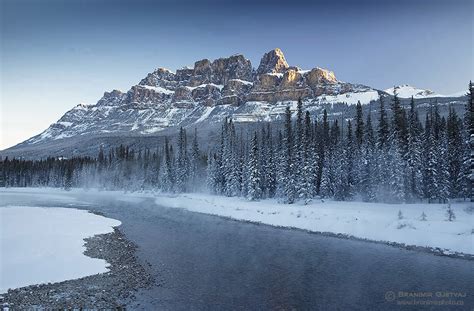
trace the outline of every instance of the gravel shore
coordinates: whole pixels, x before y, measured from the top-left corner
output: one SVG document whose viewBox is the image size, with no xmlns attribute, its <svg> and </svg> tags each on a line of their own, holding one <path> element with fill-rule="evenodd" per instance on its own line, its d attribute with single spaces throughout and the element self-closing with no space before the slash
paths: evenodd
<svg viewBox="0 0 474 311">
<path fill-rule="evenodd" d="M 153 285 L 153 279 L 135 256 L 136 246 L 125 238 L 124 234 L 115 227 L 113 232 L 99 235 L 85 239 L 86 250 L 84 255 L 105 260 L 110 264 L 109 272 L 93 275 L 78 279 L 61 282 L 29 286 L 11 290 L 4 294 L 0 298 L 4 310 L 33 310 L 70 309 L 93 310 L 122 310 L 126 308 L 126 304 L 133 299 L 135 290 Z"/>
</svg>

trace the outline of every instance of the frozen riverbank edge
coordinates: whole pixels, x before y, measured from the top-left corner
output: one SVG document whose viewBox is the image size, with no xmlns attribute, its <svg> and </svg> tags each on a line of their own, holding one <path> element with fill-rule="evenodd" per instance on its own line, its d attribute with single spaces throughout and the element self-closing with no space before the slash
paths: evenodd
<svg viewBox="0 0 474 311">
<path fill-rule="evenodd" d="M 85 255 L 94 258 L 105 259 L 109 265 L 109 271 L 77 279 L 60 282 L 27 286 L 10 290 L 1 296 L 2 310 L 8 308 L 12 310 L 60 310 L 79 309 L 92 310 L 116 310 L 125 309 L 127 302 L 134 299 L 134 291 L 140 288 L 146 288 L 152 284 L 153 280 L 146 270 L 138 261 L 135 255 L 136 247 L 132 242 L 128 241 L 124 235 L 118 228 L 114 226 L 114 232 L 99 234 L 85 239 Z M 95 214 L 102 214 L 90 211 Z"/>
</svg>

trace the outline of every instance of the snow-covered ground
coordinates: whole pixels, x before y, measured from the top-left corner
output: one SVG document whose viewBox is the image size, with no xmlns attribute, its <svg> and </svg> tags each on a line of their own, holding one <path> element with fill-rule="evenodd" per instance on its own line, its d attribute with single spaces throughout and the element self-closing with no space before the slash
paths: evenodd
<svg viewBox="0 0 474 311">
<path fill-rule="evenodd" d="M 446 253 L 456 252 L 474 255 L 474 208 L 470 202 L 455 203 L 451 205 L 456 217 L 454 221 L 447 221 L 446 211 L 447 204 L 394 204 L 351 202 L 323 201 L 315 201 L 307 205 L 298 204 L 288 205 L 279 203 L 274 200 L 265 200 L 257 202 L 250 202 L 241 198 L 231 198 L 200 194 L 184 194 L 175 196 L 158 196 L 156 200 L 157 204 L 170 207 L 183 208 L 191 211 L 228 217 L 235 219 L 262 223 L 276 226 L 297 228 L 317 232 L 324 232 L 347 235 L 368 240 L 392 242 L 403 244 L 435 248 L 439 248 Z M 427 220 L 421 220 L 421 216 L 424 211 Z M 400 210 L 403 218 L 399 219 L 398 214 Z"/>
<path fill-rule="evenodd" d="M 10 288 L 16 288 L 36 284 L 61 281 L 79 278 L 93 274 L 107 272 L 107 264 L 104 260 L 91 258 L 84 255 L 84 238 L 113 231 L 112 227 L 120 225 L 120 221 L 96 215 L 83 210 L 69 208 L 51 207 L 10 206 L 0 206 L 0 293 L 6 292 Z"/>
</svg>

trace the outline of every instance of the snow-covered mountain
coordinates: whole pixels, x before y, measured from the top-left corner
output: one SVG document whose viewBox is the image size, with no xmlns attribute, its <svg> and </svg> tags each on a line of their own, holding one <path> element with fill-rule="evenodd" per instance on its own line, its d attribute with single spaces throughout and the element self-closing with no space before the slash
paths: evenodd
<svg viewBox="0 0 474 311">
<path fill-rule="evenodd" d="M 386 93 L 393 96 L 396 92 L 400 98 L 411 98 L 412 96 L 416 99 L 423 98 L 448 97 L 457 97 L 465 95 L 466 91 L 453 94 L 445 95 L 438 94 L 428 89 L 421 89 L 405 84 L 406 85 L 401 85 L 386 89 L 383 91 Z"/>
<path fill-rule="evenodd" d="M 274 49 L 263 55 L 258 67 L 254 68 L 249 60 L 242 55 L 236 55 L 211 61 L 207 59 L 196 61 L 193 68 L 185 67 L 174 72 L 164 68 L 158 68 L 149 74 L 126 92 L 115 90 L 105 93 L 97 103 L 91 105 L 79 104 L 67 112 L 56 122 L 41 133 L 9 149 L 2 151 L 2 155 L 33 157 L 52 155 L 82 154 L 87 149 L 90 154 L 95 154 L 98 146 L 108 139 L 110 146 L 117 143 L 133 143 L 140 139 L 144 145 L 156 144 L 155 138 L 174 133 L 180 126 L 212 129 L 226 117 L 230 117 L 239 124 L 282 119 L 286 106 L 296 109 L 297 100 L 301 97 L 305 109 L 314 115 L 320 115 L 326 107 L 330 118 L 345 116 L 350 119 L 350 111 L 346 111 L 342 102 L 352 106 L 359 101 L 363 104 L 368 104 L 378 100 L 380 95 L 388 96 L 393 95 L 394 89 L 402 99 L 414 96 L 420 106 L 429 107 L 431 98 L 441 96 L 430 91 L 419 89 L 406 85 L 381 91 L 364 85 L 344 82 L 337 79 L 334 72 L 317 67 L 307 70 L 289 65 L 280 49 Z M 376 105 L 366 107 L 368 111 L 375 109 Z M 444 101 L 453 102 L 451 98 L 445 97 Z M 134 139 L 125 142 L 126 138 Z"/>
<path fill-rule="evenodd" d="M 289 65 L 280 49 L 274 49 L 263 56 L 257 69 L 253 68 L 251 62 L 242 55 L 236 55 L 211 61 L 207 59 L 197 61 L 192 69 L 186 67 L 173 72 L 164 68 L 158 68 L 125 93 L 115 90 L 108 92 L 94 105 L 77 105 L 42 133 L 28 140 L 22 144 L 35 144 L 50 140 L 56 140 L 80 135 L 122 133 L 141 135 L 153 134 L 172 127 L 195 125 L 204 122 L 219 122 L 225 117 L 231 117 L 237 122 L 245 122 L 276 119 L 283 113 L 286 106 L 295 105 L 298 98 L 302 98 L 308 110 L 323 103 L 343 103 L 354 104 L 360 101 L 365 104 L 378 99 L 380 92 L 367 86 L 339 81 L 333 72 L 317 67 L 310 70 L 305 70 Z"/>
</svg>

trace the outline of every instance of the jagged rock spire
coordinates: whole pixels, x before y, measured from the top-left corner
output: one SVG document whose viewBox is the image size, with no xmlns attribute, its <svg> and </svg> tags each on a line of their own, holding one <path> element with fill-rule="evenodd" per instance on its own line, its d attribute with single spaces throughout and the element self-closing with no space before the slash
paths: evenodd
<svg viewBox="0 0 474 311">
<path fill-rule="evenodd" d="M 257 74 L 272 73 L 280 73 L 285 71 L 289 66 L 286 60 L 282 51 L 278 48 L 270 51 L 264 54 L 260 62 L 260 64 L 257 70 Z"/>
</svg>

